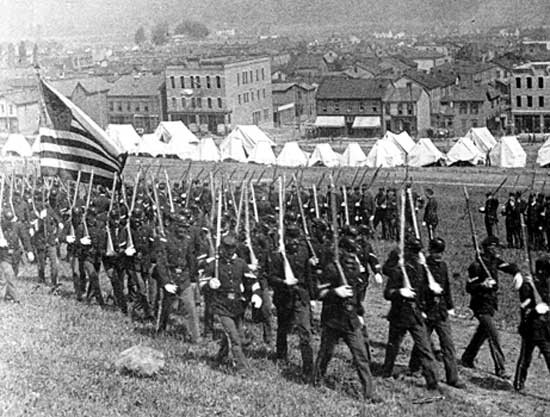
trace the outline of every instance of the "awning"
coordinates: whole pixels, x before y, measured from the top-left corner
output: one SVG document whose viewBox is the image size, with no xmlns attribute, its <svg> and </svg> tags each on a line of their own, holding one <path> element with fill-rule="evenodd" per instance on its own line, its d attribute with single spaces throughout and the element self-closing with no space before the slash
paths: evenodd
<svg viewBox="0 0 550 417">
<path fill-rule="evenodd" d="M 294 108 L 295 107 L 295 103 L 294 102 L 283 105 L 279 106 L 278 105 L 277 111 L 279 112 Z"/>
<path fill-rule="evenodd" d="M 352 127 L 353 128 L 379 128 L 381 127 L 381 123 L 380 118 L 379 116 L 357 116 L 354 120 Z"/>
<path fill-rule="evenodd" d="M 345 117 L 343 116 L 317 116 L 315 122 L 315 127 L 334 128 L 340 128 L 345 127 Z"/>
</svg>

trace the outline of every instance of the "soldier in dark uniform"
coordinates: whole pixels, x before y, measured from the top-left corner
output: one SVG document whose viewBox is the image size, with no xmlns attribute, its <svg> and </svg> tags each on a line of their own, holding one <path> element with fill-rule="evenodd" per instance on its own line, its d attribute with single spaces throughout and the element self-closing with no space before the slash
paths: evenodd
<svg viewBox="0 0 550 417">
<path fill-rule="evenodd" d="M 219 271 L 217 278 L 215 272 L 216 261 L 209 263 L 205 273 L 207 280 L 205 281 L 212 291 L 212 311 L 218 318 L 224 330 L 224 334 L 216 360 L 221 363 L 228 356 L 230 347 L 237 369 L 247 368 L 248 364 L 242 349 L 242 324 L 244 309 L 243 301 L 245 289 L 245 285 L 250 287 L 252 293 L 251 302 L 255 308 L 260 308 L 262 303 L 260 284 L 256 280 L 254 274 L 250 271 L 246 262 L 236 255 L 237 239 L 229 234 L 223 237 L 218 267 Z"/>
<path fill-rule="evenodd" d="M 430 344 L 425 321 L 426 312 L 426 294 L 428 287 L 426 272 L 420 261 L 419 255 L 422 247 L 420 240 L 408 235 L 405 242 L 404 264 L 407 276 L 410 282 L 411 288 L 406 285 L 403 273 L 397 261 L 398 256 L 395 252 L 391 253 L 384 267 L 384 272 L 389 276 L 384 293 L 384 298 L 391 301 L 391 308 L 388 314 L 389 326 L 388 340 L 383 368 L 383 376 L 388 377 L 392 376 L 395 360 L 404 337 L 407 332 L 412 336 L 428 389 L 434 390 L 439 388 L 435 364 L 435 359 Z"/>
<path fill-rule="evenodd" d="M 535 347 L 538 347 L 541 354 L 544 358 L 548 369 L 550 372 L 550 319 L 548 309 L 550 302 L 550 289 L 549 285 L 550 269 L 550 257 L 544 256 L 535 261 L 535 268 L 536 272 L 534 278 L 528 275 L 520 280 L 515 280 L 514 284 L 519 293 L 521 317 L 518 330 L 522 340 L 520 352 L 516 368 L 514 380 L 514 388 L 518 391 L 523 391 L 532 357 L 533 352 Z M 535 287 L 540 297 L 540 304 L 537 303 L 533 286 Z"/>
<path fill-rule="evenodd" d="M 429 246 L 430 255 L 426 258 L 426 265 L 432 275 L 442 290 L 438 295 L 429 289 L 426 294 L 426 323 L 429 338 L 434 330 L 438 335 L 442 352 L 446 375 L 446 380 L 448 385 L 458 388 L 465 388 L 464 383 L 460 381 L 457 367 L 456 350 L 454 345 L 450 320 L 448 315 L 454 315 L 454 307 L 446 262 L 442 259 L 442 255 L 445 249 L 445 242 L 440 238 L 436 238 L 430 241 Z M 413 373 L 420 369 L 420 363 L 418 350 L 415 345 L 412 351 L 409 366 L 410 369 Z"/>
<path fill-rule="evenodd" d="M 506 236 L 507 240 L 508 248 L 521 248 L 523 245 L 523 241 L 521 235 L 521 225 L 520 208 L 516 201 L 514 193 L 510 193 L 508 200 L 505 205 L 502 213 L 505 217 Z"/>
<path fill-rule="evenodd" d="M 285 235 L 286 258 L 290 266 L 291 272 L 286 269 L 284 256 L 280 253 L 273 253 L 269 277 L 270 286 L 274 289 L 273 301 L 277 311 L 277 329 L 276 356 L 278 360 L 287 360 L 288 351 L 287 338 L 293 326 L 296 327 L 300 341 L 303 375 L 306 380 L 311 379 L 313 371 L 313 358 L 310 304 L 314 290 L 310 277 L 310 257 L 307 245 L 300 237 L 300 228 L 296 225 L 288 225 Z"/>
<path fill-rule="evenodd" d="M 360 204 L 361 216 L 362 224 L 368 225 L 371 230 L 370 234 L 371 233 L 374 237 L 374 224 L 375 206 L 375 202 L 373 197 L 366 184 L 362 184 L 361 189 L 361 199 Z"/>
<path fill-rule="evenodd" d="M 374 198 L 375 203 L 375 207 L 373 223 L 373 233 L 376 233 L 377 226 L 381 223 L 382 225 L 382 239 L 388 239 L 387 220 L 387 196 L 384 188 L 379 188 L 378 192 Z"/>
<path fill-rule="evenodd" d="M 15 279 L 17 275 L 13 267 L 14 262 L 13 257 L 15 253 L 25 250 L 29 261 L 34 261 L 34 256 L 29 236 L 27 231 L 19 221 L 14 221 L 14 215 L 10 210 L 4 212 L 0 221 L 4 239 L 0 239 L 0 300 L 9 300 L 15 302 L 20 302 L 15 283 Z"/>
<path fill-rule="evenodd" d="M 427 188 L 426 191 L 426 205 L 425 205 L 423 221 L 428 230 L 428 235 L 430 240 L 434 239 L 436 230 L 438 223 L 438 207 L 437 200 L 435 199 L 433 190 L 431 188 Z"/>
<path fill-rule="evenodd" d="M 396 188 L 392 188 L 388 190 L 387 197 L 387 211 L 386 218 L 388 234 L 387 238 L 393 240 L 397 240 L 398 238 L 399 220 L 397 199 Z"/>
<path fill-rule="evenodd" d="M 119 211 L 113 210 L 105 221 L 105 235 L 103 255 L 102 260 L 105 271 L 111 283 L 115 303 L 124 315 L 128 313 L 127 300 L 124 288 L 124 279 L 122 275 L 122 271 L 120 259 L 122 257 L 119 244 Z M 111 242 L 108 241 L 110 235 Z M 109 233 L 106 232 L 109 227 Z"/>
<path fill-rule="evenodd" d="M 468 271 L 469 279 L 465 289 L 471 296 L 470 306 L 479 324 L 469 344 L 463 354 L 461 360 L 463 367 L 475 368 L 474 361 L 483 343 L 488 340 L 495 367 L 495 372 L 498 377 L 508 378 L 505 369 L 505 358 L 501 347 L 498 332 L 493 317 L 498 307 L 498 270 L 514 275 L 519 274 L 517 266 L 501 259 L 497 251 L 499 243 L 498 238 L 489 235 L 482 243 L 482 252 L 480 260 L 476 260 L 469 266 Z"/>
<path fill-rule="evenodd" d="M 344 277 L 340 276 L 338 268 L 334 262 L 328 265 L 318 284 L 319 298 L 323 303 L 321 318 L 322 330 L 319 351 L 315 366 L 315 382 L 319 383 L 326 373 L 328 365 L 333 355 L 334 350 L 339 340 L 343 338 L 350 351 L 362 386 L 362 393 L 365 401 L 376 402 L 380 400 L 375 396 L 367 349 L 362 330 L 364 323 L 363 317 L 364 313 L 361 298 L 366 285 L 362 277 L 356 254 L 357 244 L 351 237 L 345 236 L 340 239 L 339 245 L 341 250 L 338 262 L 341 266 Z"/>
<path fill-rule="evenodd" d="M 498 221 L 498 217 L 497 213 L 499 205 L 498 199 L 490 192 L 486 192 L 486 200 L 485 204 L 483 208 L 485 223 L 486 230 L 488 236 L 494 236 L 495 234 L 494 228 L 497 227 Z"/>
</svg>

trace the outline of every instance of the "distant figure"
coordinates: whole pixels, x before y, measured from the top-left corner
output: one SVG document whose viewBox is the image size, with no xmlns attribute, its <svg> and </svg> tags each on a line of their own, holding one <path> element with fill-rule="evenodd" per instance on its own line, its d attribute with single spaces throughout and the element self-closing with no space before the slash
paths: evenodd
<svg viewBox="0 0 550 417">
<path fill-rule="evenodd" d="M 425 208 L 423 221 L 428 230 L 428 235 L 430 241 L 434 239 L 435 235 L 435 230 L 438 224 L 438 215 L 437 211 L 438 207 L 437 200 L 435 199 L 433 190 L 430 188 L 426 188 L 426 204 Z"/>
</svg>

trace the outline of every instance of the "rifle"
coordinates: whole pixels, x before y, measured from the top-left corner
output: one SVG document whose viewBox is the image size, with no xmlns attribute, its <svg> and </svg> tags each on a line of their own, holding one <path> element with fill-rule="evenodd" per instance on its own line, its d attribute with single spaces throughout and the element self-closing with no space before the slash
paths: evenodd
<svg viewBox="0 0 550 417">
<path fill-rule="evenodd" d="M 407 273 L 405 265 L 405 261 L 404 257 L 405 247 L 405 213 L 406 199 L 405 190 L 401 188 L 400 209 L 400 219 L 399 252 L 399 267 L 402 273 L 403 277 L 403 288 L 406 288 L 412 291 L 414 291 Z"/>
<path fill-rule="evenodd" d="M 251 196 L 252 200 L 254 217 L 256 222 L 259 223 L 259 216 L 258 211 L 255 194 L 254 184 L 251 181 L 250 186 Z"/>
<path fill-rule="evenodd" d="M 238 168 L 234 168 L 232 172 L 230 174 L 227 180 L 229 183 L 236 172 Z"/>
<path fill-rule="evenodd" d="M 160 235 L 161 235 L 161 240 L 166 239 L 166 236 L 163 223 L 162 213 L 160 207 L 158 195 L 158 192 L 153 178 L 151 176 L 151 180 L 152 186 L 154 199 L 155 201 L 155 205 L 157 213 L 157 217 Z"/>
<path fill-rule="evenodd" d="M 278 229 L 279 237 L 279 251 L 282 257 L 284 268 L 284 281 L 286 285 L 291 286 L 297 284 L 298 282 L 292 270 L 290 263 L 287 258 L 286 253 L 284 241 L 284 227 L 285 187 L 285 180 L 284 176 L 279 178 L 279 231 Z"/>
<path fill-rule="evenodd" d="M 350 185 L 350 190 L 353 190 L 353 187 L 358 176 L 360 169 L 360 167 L 357 167 L 356 169 Z"/>
<path fill-rule="evenodd" d="M 320 214 L 318 200 L 317 192 L 317 188 L 315 184 L 313 184 L 312 188 L 313 192 L 314 206 L 315 210 L 315 214 L 316 218 L 320 218 Z"/>
<path fill-rule="evenodd" d="M 106 224 L 107 242 L 106 257 L 113 257 L 116 253 L 115 251 L 109 224 L 109 219 L 113 208 L 117 182 L 117 175 L 115 172 L 113 175 L 113 182 L 111 194 L 110 199 L 109 209 L 108 210 Z"/>
<path fill-rule="evenodd" d="M 312 257 L 317 258 L 317 256 L 314 248 L 311 241 L 311 237 L 308 228 L 307 221 L 304 210 L 301 195 L 300 190 L 298 190 L 297 197 L 300 210 L 300 215 L 302 220 L 302 224 L 306 240 L 307 245 L 309 249 L 310 253 Z"/>
<path fill-rule="evenodd" d="M 183 172 L 181 177 L 180 177 L 178 181 L 180 184 L 185 180 L 186 180 L 191 168 L 192 162 L 194 161 L 190 160 L 187 167 Z"/>
<path fill-rule="evenodd" d="M 217 209 L 216 230 L 215 254 L 215 278 L 219 279 L 219 250 L 221 243 L 221 228 L 222 206 L 222 191 L 221 187 L 218 193 Z"/>
<path fill-rule="evenodd" d="M 508 177 L 505 177 L 504 179 L 499 185 L 492 193 L 492 194 L 494 197 L 507 181 L 508 179 Z"/>
<path fill-rule="evenodd" d="M 359 185 L 363 184 L 364 179 L 369 170 L 367 166 L 364 171 L 358 182 Z M 377 169 L 378 170 L 380 169 L 380 165 Z M 375 172 L 375 177 L 376 175 L 376 170 Z"/>
<path fill-rule="evenodd" d="M 528 266 L 530 276 L 533 277 L 534 275 L 533 267 L 532 263 L 532 259 L 528 243 L 527 232 L 527 228 L 525 223 L 524 214 L 520 213 L 521 226 L 524 250 L 525 260 Z M 535 307 L 536 312 L 542 315 L 548 313 L 548 306 L 543 300 L 532 279 L 530 278 L 526 280 L 532 288 L 536 306 Z"/>
<path fill-rule="evenodd" d="M 243 184 L 243 194 L 245 203 L 244 207 L 245 227 L 245 242 L 248 249 L 249 250 L 250 262 L 253 265 L 258 265 L 258 260 L 253 250 L 250 229 L 249 201 L 248 200 L 248 187 Z"/>
<path fill-rule="evenodd" d="M 339 168 L 336 173 L 336 176 L 333 181 L 334 181 L 334 184 L 337 184 L 340 176 L 343 170 L 343 168 Z"/>
<path fill-rule="evenodd" d="M 66 239 L 68 243 L 73 243 L 75 238 L 75 232 L 72 219 L 72 213 L 74 208 L 75 208 L 79 192 L 80 183 L 81 179 L 81 172 L 79 169 L 77 177 L 77 180 L 75 184 L 75 192 L 73 200 L 69 210 L 69 224 L 70 230 L 68 235 Z M 36 183 L 36 176 L 33 180 L 33 205 L 34 203 L 34 190 Z M 36 211 L 35 207 L 32 208 Z"/>
<path fill-rule="evenodd" d="M 89 232 L 86 221 L 87 215 L 89 209 L 92 191 L 93 187 L 94 171 L 92 170 L 90 174 L 90 176 L 88 190 L 85 208 L 84 211 L 82 218 L 82 222 L 84 229 L 84 233 L 85 233 L 84 237 L 88 237 L 89 239 Z"/>
<path fill-rule="evenodd" d="M 345 225 L 349 225 L 350 223 L 349 213 L 348 200 L 347 191 L 345 185 L 342 186 L 343 201 L 345 218 Z"/>
<path fill-rule="evenodd" d="M 469 220 L 471 234 L 476 256 L 477 259 L 487 276 L 485 280 L 489 279 L 493 279 L 491 274 L 481 256 L 481 253 L 479 247 L 473 216 L 471 211 L 470 202 L 468 191 L 466 186 L 464 186 L 463 190 L 466 204 L 466 208 Z"/>
<path fill-rule="evenodd" d="M 381 167 L 380 165 L 376 170 L 368 184 L 367 188 L 366 188 L 367 190 L 371 188 L 375 181 L 380 171 Z M 384 181 L 384 185 L 389 174 L 389 172 L 388 172 Z M 366 175 L 366 170 L 365 173 Z"/>
<path fill-rule="evenodd" d="M 243 203 L 245 190 L 247 189 L 246 185 L 246 181 L 245 183 L 244 179 L 241 185 L 239 201 L 237 212 L 235 229 L 235 233 L 238 235 L 239 231 L 241 218 L 242 210 Z"/>
<path fill-rule="evenodd" d="M 165 181 L 166 179 L 168 198 L 169 196 L 170 211 L 171 213 L 175 213 L 175 207 L 174 205 L 172 193 L 170 180 L 166 169 L 164 170 L 165 176 Z M 138 179 L 139 177 L 139 170 L 138 172 Z"/>
<path fill-rule="evenodd" d="M 334 263 L 342 285 L 347 286 L 349 285 L 345 275 L 344 271 L 340 262 L 339 247 L 338 225 L 336 196 L 333 176 L 331 173 L 329 177 L 330 179 L 331 189 L 332 191 L 330 195 L 331 204 L 332 224 L 333 250 Z"/>
<path fill-rule="evenodd" d="M 12 173 L 10 181 L 10 185 L 9 200 L 10 208 L 14 217 L 14 219 L 17 219 L 17 215 L 14 207 L 13 200 L 14 180 L 15 174 L 13 170 Z"/>
<path fill-rule="evenodd" d="M 321 185 L 326 175 L 326 170 L 322 175 L 318 182 L 317 181 L 316 187 L 318 190 Z"/>
<path fill-rule="evenodd" d="M 5 178 L 4 173 L 0 174 L 0 220 L 2 217 L 3 200 L 4 194 L 4 188 Z M 2 231 L 1 220 L 0 223 L 0 246 L 4 247 L 8 246 L 3 230 Z"/>
<path fill-rule="evenodd" d="M 258 179 L 255 180 L 255 183 L 258 184 L 259 184 L 264 175 L 266 171 L 266 169 L 264 169 L 260 174 L 258 178 Z"/>
<path fill-rule="evenodd" d="M 415 236 L 418 239 L 420 239 L 420 233 L 416 216 L 416 208 L 414 202 L 412 192 L 412 190 L 409 186 L 406 191 L 408 197 L 411 214 Z M 436 295 L 439 295 L 444 291 L 440 285 L 435 279 L 425 261 L 421 263 L 424 269 L 425 269 L 430 290 Z"/>
</svg>

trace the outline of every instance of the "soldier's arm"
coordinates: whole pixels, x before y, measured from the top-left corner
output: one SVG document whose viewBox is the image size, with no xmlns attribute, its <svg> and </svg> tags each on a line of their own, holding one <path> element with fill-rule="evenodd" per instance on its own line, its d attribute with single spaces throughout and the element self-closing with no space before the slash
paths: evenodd
<svg viewBox="0 0 550 417">
<path fill-rule="evenodd" d="M 394 301 L 400 298 L 400 290 L 403 286 L 403 282 L 402 275 L 401 271 L 395 265 L 395 267 L 385 270 L 385 274 L 389 277 L 388 278 L 384 292 L 384 298 L 390 301 Z"/>
<path fill-rule="evenodd" d="M 32 247 L 29 232 L 27 228 L 23 226 L 23 224 L 18 222 L 17 225 L 16 231 L 19 238 L 23 245 L 24 251 L 28 252 L 32 251 Z"/>
<path fill-rule="evenodd" d="M 484 280 L 485 282 L 485 277 L 481 277 L 482 272 L 484 272 L 478 262 L 474 262 L 476 263 L 471 264 L 468 270 L 468 280 L 466 286 L 466 291 L 471 294 L 474 294 L 479 292 L 483 292 L 490 291 L 491 289 L 483 285 Z"/>
<path fill-rule="evenodd" d="M 454 304 L 452 294 L 448 272 L 447 265 L 443 264 L 441 271 L 442 277 L 444 281 L 443 290 L 444 288 L 444 296 L 446 304 L 448 310 L 450 310 L 454 309 Z"/>
<path fill-rule="evenodd" d="M 513 275 L 520 271 L 518 267 L 517 264 L 513 263 L 509 263 L 499 258 L 497 260 L 497 269 L 508 274 Z"/>
</svg>

